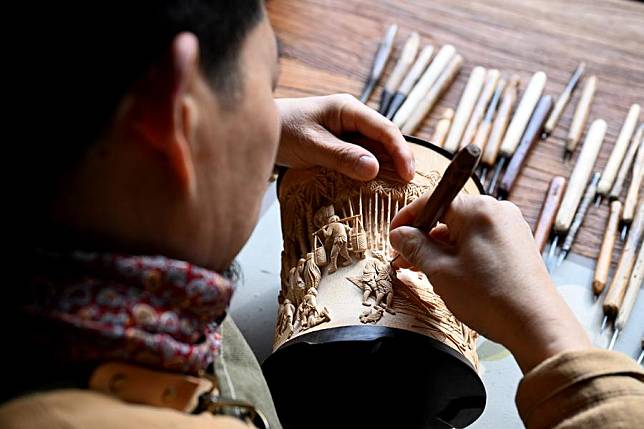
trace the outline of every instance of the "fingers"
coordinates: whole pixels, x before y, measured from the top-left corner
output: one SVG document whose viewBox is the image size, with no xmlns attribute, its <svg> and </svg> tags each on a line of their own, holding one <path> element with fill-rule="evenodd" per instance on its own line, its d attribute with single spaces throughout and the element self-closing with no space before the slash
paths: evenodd
<svg viewBox="0 0 644 429">
<path fill-rule="evenodd" d="M 434 240 L 448 243 L 451 240 L 449 228 L 444 224 L 439 224 L 429 232 L 429 236 Z"/>
<path fill-rule="evenodd" d="M 461 241 L 461 237 L 468 236 L 471 228 L 481 229 L 494 223 L 496 218 L 502 217 L 504 213 L 512 212 L 515 210 L 505 204 L 489 196 L 478 196 L 463 194 L 458 194 L 451 204 L 441 220 L 448 228 L 430 232 L 433 237 L 445 241 L 456 242 Z M 411 225 L 424 208 L 431 193 L 426 193 L 399 211 L 391 223 L 391 230 L 404 225 Z"/>
<path fill-rule="evenodd" d="M 395 216 L 392 220 L 390 225 L 390 229 L 392 230 L 401 226 L 411 225 L 415 219 L 420 213 L 425 206 L 428 199 L 431 193 L 427 192 L 412 202 L 401 209 Z"/>
<path fill-rule="evenodd" d="M 346 142 L 337 138 L 321 126 L 315 137 L 315 144 L 310 145 L 311 158 L 315 160 L 315 164 L 335 170 L 345 175 L 354 179 L 364 181 L 374 179 L 378 173 L 379 169 L 379 162 L 368 150 L 358 145 Z"/>
<path fill-rule="evenodd" d="M 433 274 L 444 271 L 448 265 L 451 255 L 449 247 L 442 243 L 434 241 L 421 231 L 415 228 L 402 226 L 390 232 L 390 240 L 392 245 L 404 259 L 401 266 L 407 262 L 422 271 L 430 277 Z"/>
<path fill-rule="evenodd" d="M 505 201 L 499 201 L 492 197 L 488 196 L 478 196 L 460 194 L 455 199 L 446 212 L 444 216 L 444 221 L 450 228 L 452 239 L 456 241 L 460 241 L 474 232 L 484 233 L 494 230 L 496 226 L 515 222 L 523 219 L 519 209 L 512 203 Z"/>
<path fill-rule="evenodd" d="M 369 138 L 379 142 L 391 156 L 397 171 L 401 178 L 408 181 L 412 179 L 415 173 L 415 163 L 412 151 L 399 130 L 391 121 L 348 94 L 329 96 L 331 106 L 329 110 L 328 121 L 329 129 L 336 135 L 349 132 L 358 132 Z"/>
<path fill-rule="evenodd" d="M 449 230 L 445 224 L 440 224 L 430 231 L 429 235 L 433 240 L 447 244 L 450 244 Z M 392 261 L 392 264 L 397 268 L 410 268 L 414 265 L 408 261 L 404 256 L 397 251 L 395 251 L 395 256 Z"/>
</svg>

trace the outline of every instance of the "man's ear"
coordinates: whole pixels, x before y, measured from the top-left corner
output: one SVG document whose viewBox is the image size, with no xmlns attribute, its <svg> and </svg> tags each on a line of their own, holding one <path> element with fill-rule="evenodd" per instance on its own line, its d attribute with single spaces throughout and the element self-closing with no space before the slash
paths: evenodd
<svg viewBox="0 0 644 429">
<path fill-rule="evenodd" d="M 182 189 L 192 194 L 196 185 L 196 175 L 190 145 L 198 117 L 198 112 L 190 92 L 194 87 L 195 80 L 198 76 L 199 46 L 197 37 L 191 33 L 179 33 L 174 37 L 169 50 L 160 62 L 150 67 L 145 76 L 133 88 L 131 102 L 127 114 L 141 143 L 162 154 Z"/>
</svg>

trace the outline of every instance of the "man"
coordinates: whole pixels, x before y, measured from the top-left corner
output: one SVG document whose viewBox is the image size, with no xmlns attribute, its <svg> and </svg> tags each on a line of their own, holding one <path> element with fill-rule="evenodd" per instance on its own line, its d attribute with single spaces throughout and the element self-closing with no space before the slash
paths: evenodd
<svg viewBox="0 0 644 429">
<path fill-rule="evenodd" d="M 279 318 L 279 325 L 278 330 L 279 336 L 287 332 L 286 337 L 288 337 L 293 330 L 293 326 L 295 314 L 295 307 L 289 299 L 285 299 L 283 303 L 280 305 Z"/>
<path fill-rule="evenodd" d="M 306 292 L 307 288 L 305 282 L 303 278 L 306 261 L 304 258 L 300 258 L 296 266 L 290 269 L 289 274 L 290 293 L 290 297 L 293 298 L 296 303 L 301 302 Z"/>
<path fill-rule="evenodd" d="M 363 294 L 362 305 L 366 306 L 370 306 L 369 297 L 373 294 L 375 299 L 378 260 L 374 258 L 369 258 L 364 266 L 362 275 L 361 280 L 363 287 Z"/>
<path fill-rule="evenodd" d="M 326 321 L 330 321 L 331 319 L 328 310 L 324 307 L 318 306 L 317 299 L 318 291 L 314 288 L 310 288 L 304 298 L 298 309 L 298 313 L 297 317 L 300 322 L 301 330 L 306 330 L 314 327 Z"/>
<path fill-rule="evenodd" d="M 376 294 L 374 307 L 382 306 L 388 313 L 395 314 L 392 308 L 393 302 L 393 277 L 392 279 L 393 270 L 391 266 L 383 257 L 383 261 L 381 259 L 377 265 Z M 386 301 L 383 303 L 383 299 Z"/>
<path fill-rule="evenodd" d="M 86 3 L 71 10 L 40 11 L 23 22 L 43 31 L 24 52 L 35 53 L 28 64 L 15 63 L 33 75 L 25 88 L 36 89 L 29 112 L 33 123 L 16 149 L 25 169 L 14 181 L 20 195 L 13 205 L 19 213 L 14 225 L 21 235 L 5 290 L 3 367 L 10 371 L 0 407 L 0 425 L 4 428 L 144 428 L 226 428 L 249 427 L 236 417 L 258 409 L 275 428 L 279 426 L 259 369 L 225 314 L 233 289 L 229 269 L 257 220 L 261 198 L 274 163 L 300 169 L 321 164 L 363 181 L 375 177 L 379 163 L 368 149 L 340 140 L 344 132 L 362 133 L 391 157 L 402 180 L 410 180 L 414 170 L 412 155 L 394 125 L 347 95 L 297 100 L 273 100 L 272 93 L 277 77 L 276 42 L 260 0 L 212 1 L 158 1 Z M 472 327 L 509 347 L 526 374 L 516 400 L 527 427 L 598 427 L 605 421 L 632 428 L 642 420 L 643 374 L 631 361 L 617 354 L 591 350 L 588 338 L 555 290 L 532 243 L 529 230 L 515 206 L 487 198 L 461 198 L 452 205 L 442 226 L 428 236 L 406 226 L 423 201 L 398 213 L 391 241 L 407 261 L 425 271 L 452 311 Z M 224 399 L 234 399 L 233 414 L 223 415 Z"/>
<path fill-rule="evenodd" d="M 330 262 L 328 270 L 329 275 L 337 271 L 338 258 L 340 255 L 343 259 L 342 266 L 347 266 L 351 264 L 352 260 L 348 250 L 348 235 L 351 231 L 351 228 L 340 221 L 340 219 L 337 215 L 333 215 L 328 219 L 328 223 L 322 229 L 324 236 L 331 241 L 332 245 L 330 255 Z"/>
</svg>

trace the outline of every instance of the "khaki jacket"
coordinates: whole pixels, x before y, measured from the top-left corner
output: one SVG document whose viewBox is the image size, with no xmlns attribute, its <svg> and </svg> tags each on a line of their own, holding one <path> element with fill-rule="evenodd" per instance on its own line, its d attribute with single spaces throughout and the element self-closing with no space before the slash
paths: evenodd
<svg viewBox="0 0 644 429">
<path fill-rule="evenodd" d="M 622 354 L 600 350 L 563 353 L 542 363 L 527 374 L 519 385 L 516 400 L 520 415 L 528 429 L 599 428 L 641 428 L 644 421 L 644 371 L 630 358 Z M 198 429 L 233 429 L 250 427 L 236 419 L 208 414 L 191 415 L 168 409 L 127 403 L 103 394 L 87 390 L 66 389 L 34 394 L 16 399 L 0 406 L 0 427 L 8 429 L 27 429 L 36 428 L 69 429 L 83 428 L 100 429 L 114 428 L 129 429 L 153 428 Z M 501 421 L 498 427 L 504 427 Z"/>
</svg>

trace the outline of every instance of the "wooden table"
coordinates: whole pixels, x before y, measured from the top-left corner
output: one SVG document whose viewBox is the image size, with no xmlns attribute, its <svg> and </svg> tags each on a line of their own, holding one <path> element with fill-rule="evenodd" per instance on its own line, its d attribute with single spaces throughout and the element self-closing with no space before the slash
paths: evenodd
<svg viewBox="0 0 644 429">
<path fill-rule="evenodd" d="M 420 138 L 429 138 L 442 108 L 456 106 L 471 69 L 477 65 L 499 69 L 505 77 L 516 72 L 522 77 L 522 89 L 535 71 L 542 70 L 548 74 L 546 93 L 558 96 L 575 67 L 582 60 L 587 63 L 586 73 L 598 75 L 598 87 L 588 122 L 602 117 L 609 125 L 596 168 L 604 167 L 630 105 L 636 102 L 644 106 L 644 4 L 632 1 L 546 0 L 516 1 L 494 0 L 460 0 L 440 1 L 418 0 L 272 0 L 267 3 L 270 17 L 281 44 L 281 76 L 276 95 L 280 97 L 295 97 L 347 92 L 358 96 L 368 73 L 376 46 L 390 23 L 400 25 L 392 58 L 397 58 L 402 44 L 411 31 L 420 32 L 422 44 L 431 43 L 437 48 L 446 43 L 453 44 L 466 60 L 458 78 L 417 133 Z M 527 220 L 534 225 L 551 177 L 555 174 L 569 176 L 573 165 L 562 163 L 563 145 L 580 91 L 576 91 L 552 136 L 534 149 L 510 199 L 520 207 Z M 609 206 L 604 202 L 600 209 L 591 208 L 572 251 L 595 259 L 598 254 Z M 380 95 L 380 86 L 371 97 L 369 105 L 376 108 Z M 384 75 L 391 71 L 394 61 L 390 61 Z"/>
</svg>

